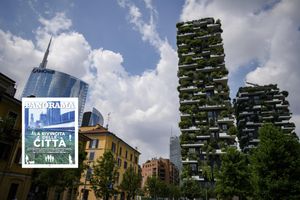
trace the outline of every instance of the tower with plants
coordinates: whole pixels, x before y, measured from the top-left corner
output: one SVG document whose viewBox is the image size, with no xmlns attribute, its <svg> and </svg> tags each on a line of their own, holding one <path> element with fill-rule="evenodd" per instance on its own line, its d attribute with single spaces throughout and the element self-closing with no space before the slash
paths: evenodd
<svg viewBox="0 0 300 200">
<path fill-rule="evenodd" d="M 179 61 L 178 72 L 179 84 L 178 89 L 180 101 L 180 120 L 179 125 L 181 132 L 180 138 L 183 169 L 182 176 L 183 179 L 189 177 L 204 183 L 209 183 L 213 184 L 215 180 L 215 170 L 220 167 L 220 155 L 226 152 L 226 148 L 230 146 L 236 146 L 236 129 L 234 125 L 233 109 L 230 102 L 228 82 L 228 71 L 225 66 L 224 57 L 225 57 L 221 34 L 222 32 L 220 20 L 215 21 L 212 17 L 203 19 L 177 23 L 177 42 Z"/>
</svg>

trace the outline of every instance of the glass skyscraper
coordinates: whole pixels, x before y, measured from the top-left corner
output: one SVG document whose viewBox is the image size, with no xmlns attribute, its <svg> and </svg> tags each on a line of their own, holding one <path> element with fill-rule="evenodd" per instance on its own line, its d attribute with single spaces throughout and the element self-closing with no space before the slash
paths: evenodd
<svg viewBox="0 0 300 200">
<path fill-rule="evenodd" d="M 48 46 L 48 47 L 42 62 L 39 67 L 35 67 L 32 71 L 23 92 L 22 97 L 34 96 L 37 97 L 78 97 L 79 113 L 79 124 L 81 124 L 85 103 L 87 95 L 88 88 L 88 84 L 77 78 L 65 73 L 50 69 L 46 69 L 47 57 L 49 53 L 49 48 L 51 43 L 51 39 Z"/>
<path fill-rule="evenodd" d="M 97 124 L 101 124 L 99 125 L 103 126 L 104 120 L 102 114 L 95 108 L 93 108 L 92 112 L 85 112 L 83 116 L 82 125 L 83 126 L 96 126 Z"/>
</svg>

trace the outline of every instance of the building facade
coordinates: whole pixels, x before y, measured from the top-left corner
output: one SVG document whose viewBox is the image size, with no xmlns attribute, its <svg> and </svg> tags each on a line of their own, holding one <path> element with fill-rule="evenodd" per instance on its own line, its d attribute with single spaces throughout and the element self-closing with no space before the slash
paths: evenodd
<svg viewBox="0 0 300 200">
<path fill-rule="evenodd" d="M 8 77 L 1 73 L 0 74 L 0 199 L 11 199 L 26 200 L 30 189 L 31 183 L 31 177 L 32 169 L 23 169 L 21 165 L 21 122 L 22 124 L 21 102 L 14 97 L 16 91 L 15 88 L 15 82 Z"/>
<path fill-rule="evenodd" d="M 156 177 L 160 180 L 168 184 L 172 184 L 177 185 L 179 184 L 179 172 L 176 166 L 168 159 L 158 158 L 160 159 L 154 158 L 151 160 L 149 160 L 145 162 L 142 166 L 142 188 L 144 188 L 148 177 Z"/>
<path fill-rule="evenodd" d="M 46 68 L 47 58 L 49 51 L 51 39 L 42 62 L 39 67 L 35 67 L 32 71 L 26 84 L 21 97 L 35 96 L 36 97 L 78 97 L 79 115 L 79 124 L 81 124 L 85 103 L 87 95 L 88 88 L 88 84 L 81 80 L 68 74 L 54 70 Z"/>
<path fill-rule="evenodd" d="M 169 158 L 170 156 L 170 161 L 176 166 L 179 172 L 180 172 L 182 168 L 181 157 L 181 150 L 179 138 L 178 136 L 171 136 L 170 139 L 170 151 L 169 151 L 170 153 Z"/>
<path fill-rule="evenodd" d="M 263 85 L 263 86 L 252 84 L 252 86 L 244 87 L 240 87 L 234 100 L 235 113 L 237 121 L 238 135 L 240 147 L 242 151 L 246 152 L 257 145 L 259 142 L 258 136 L 259 138 L 258 130 L 262 125 L 264 123 L 272 123 L 281 128 L 285 133 L 294 134 L 295 129 L 295 125 L 290 120 L 292 116 L 289 110 L 289 102 L 287 101 L 288 91 L 282 91 L 275 85 Z"/>
<path fill-rule="evenodd" d="M 235 135 L 236 131 L 234 124 L 233 110 L 230 102 L 228 82 L 228 71 L 225 66 L 224 57 L 225 57 L 221 34 L 222 32 L 220 20 L 215 21 L 212 17 L 203 19 L 177 23 L 177 42 L 179 61 L 179 67 L 178 72 L 179 84 L 178 88 L 180 101 L 180 109 L 181 117 L 179 125 L 181 132 L 180 138 L 183 169 L 182 174 L 203 182 L 214 182 L 214 169 L 220 166 L 220 154 L 225 153 L 226 148 L 230 146 L 236 147 Z"/>
<path fill-rule="evenodd" d="M 86 136 L 91 139 L 86 145 L 87 159 L 87 163 L 90 167 L 86 170 L 82 176 L 81 181 L 83 185 L 79 187 L 79 193 L 78 200 L 95 200 L 97 199 L 92 188 L 89 180 L 92 175 L 92 168 L 93 164 L 98 158 L 102 157 L 105 151 L 111 151 L 113 154 L 118 166 L 118 176 L 116 181 L 113 186 L 121 193 L 114 197 L 114 199 L 125 199 L 125 193 L 117 188 L 121 183 L 123 179 L 123 175 L 128 167 L 132 166 L 137 174 L 139 170 L 138 164 L 140 152 L 135 148 L 131 147 L 130 145 L 114 134 L 110 132 L 105 128 L 100 125 L 95 126 L 83 127 L 80 128 L 80 133 Z"/>
<path fill-rule="evenodd" d="M 104 119 L 101 113 L 95 108 L 93 108 L 92 111 L 86 112 L 84 113 L 82 122 L 82 126 L 97 126 L 95 125 L 100 124 L 102 127 L 104 123 Z"/>
</svg>

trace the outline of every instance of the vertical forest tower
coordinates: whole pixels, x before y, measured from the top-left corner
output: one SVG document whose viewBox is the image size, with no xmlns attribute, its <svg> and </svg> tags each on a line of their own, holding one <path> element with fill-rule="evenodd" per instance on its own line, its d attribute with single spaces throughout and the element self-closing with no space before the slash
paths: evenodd
<svg viewBox="0 0 300 200">
<path fill-rule="evenodd" d="M 181 132 L 180 138 L 183 169 L 183 177 L 191 177 L 202 182 L 214 182 L 214 172 L 220 165 L 220 155 L 224 153 L 227 147 L 232 146 L 236 147 L 236 129 L 234 125 L 233 110 L 230 102 L 228 82 L 228 71 L 225 66 L 224 59 L 224 52 L 221 34 L 222 32 L 220 20 L 215 21 L 212 17 L 203 19 L 185 22 L 181 22 L 177 24 L 177 42 L 179 61 L 178 76 L 179 80 L 179 84 L 178 88 L 180 100 L 180 110 L 181 116 L 179 125 Z"/>
</svg>

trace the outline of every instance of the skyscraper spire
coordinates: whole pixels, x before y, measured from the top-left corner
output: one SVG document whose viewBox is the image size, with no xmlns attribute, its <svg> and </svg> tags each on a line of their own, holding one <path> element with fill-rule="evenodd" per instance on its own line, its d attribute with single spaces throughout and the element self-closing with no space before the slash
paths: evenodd
<svg viewBox="0 0 300 200">
<path fill-rule="evenodd" d="M 44 55 L 43 59 L 39 66 L 41 68 L 46 68 L 47 63 L 47 59 L 49 52 L 50 44 L 51 46 L 52 37 L 51 37 L 46 51 Z"/>
</svg>

